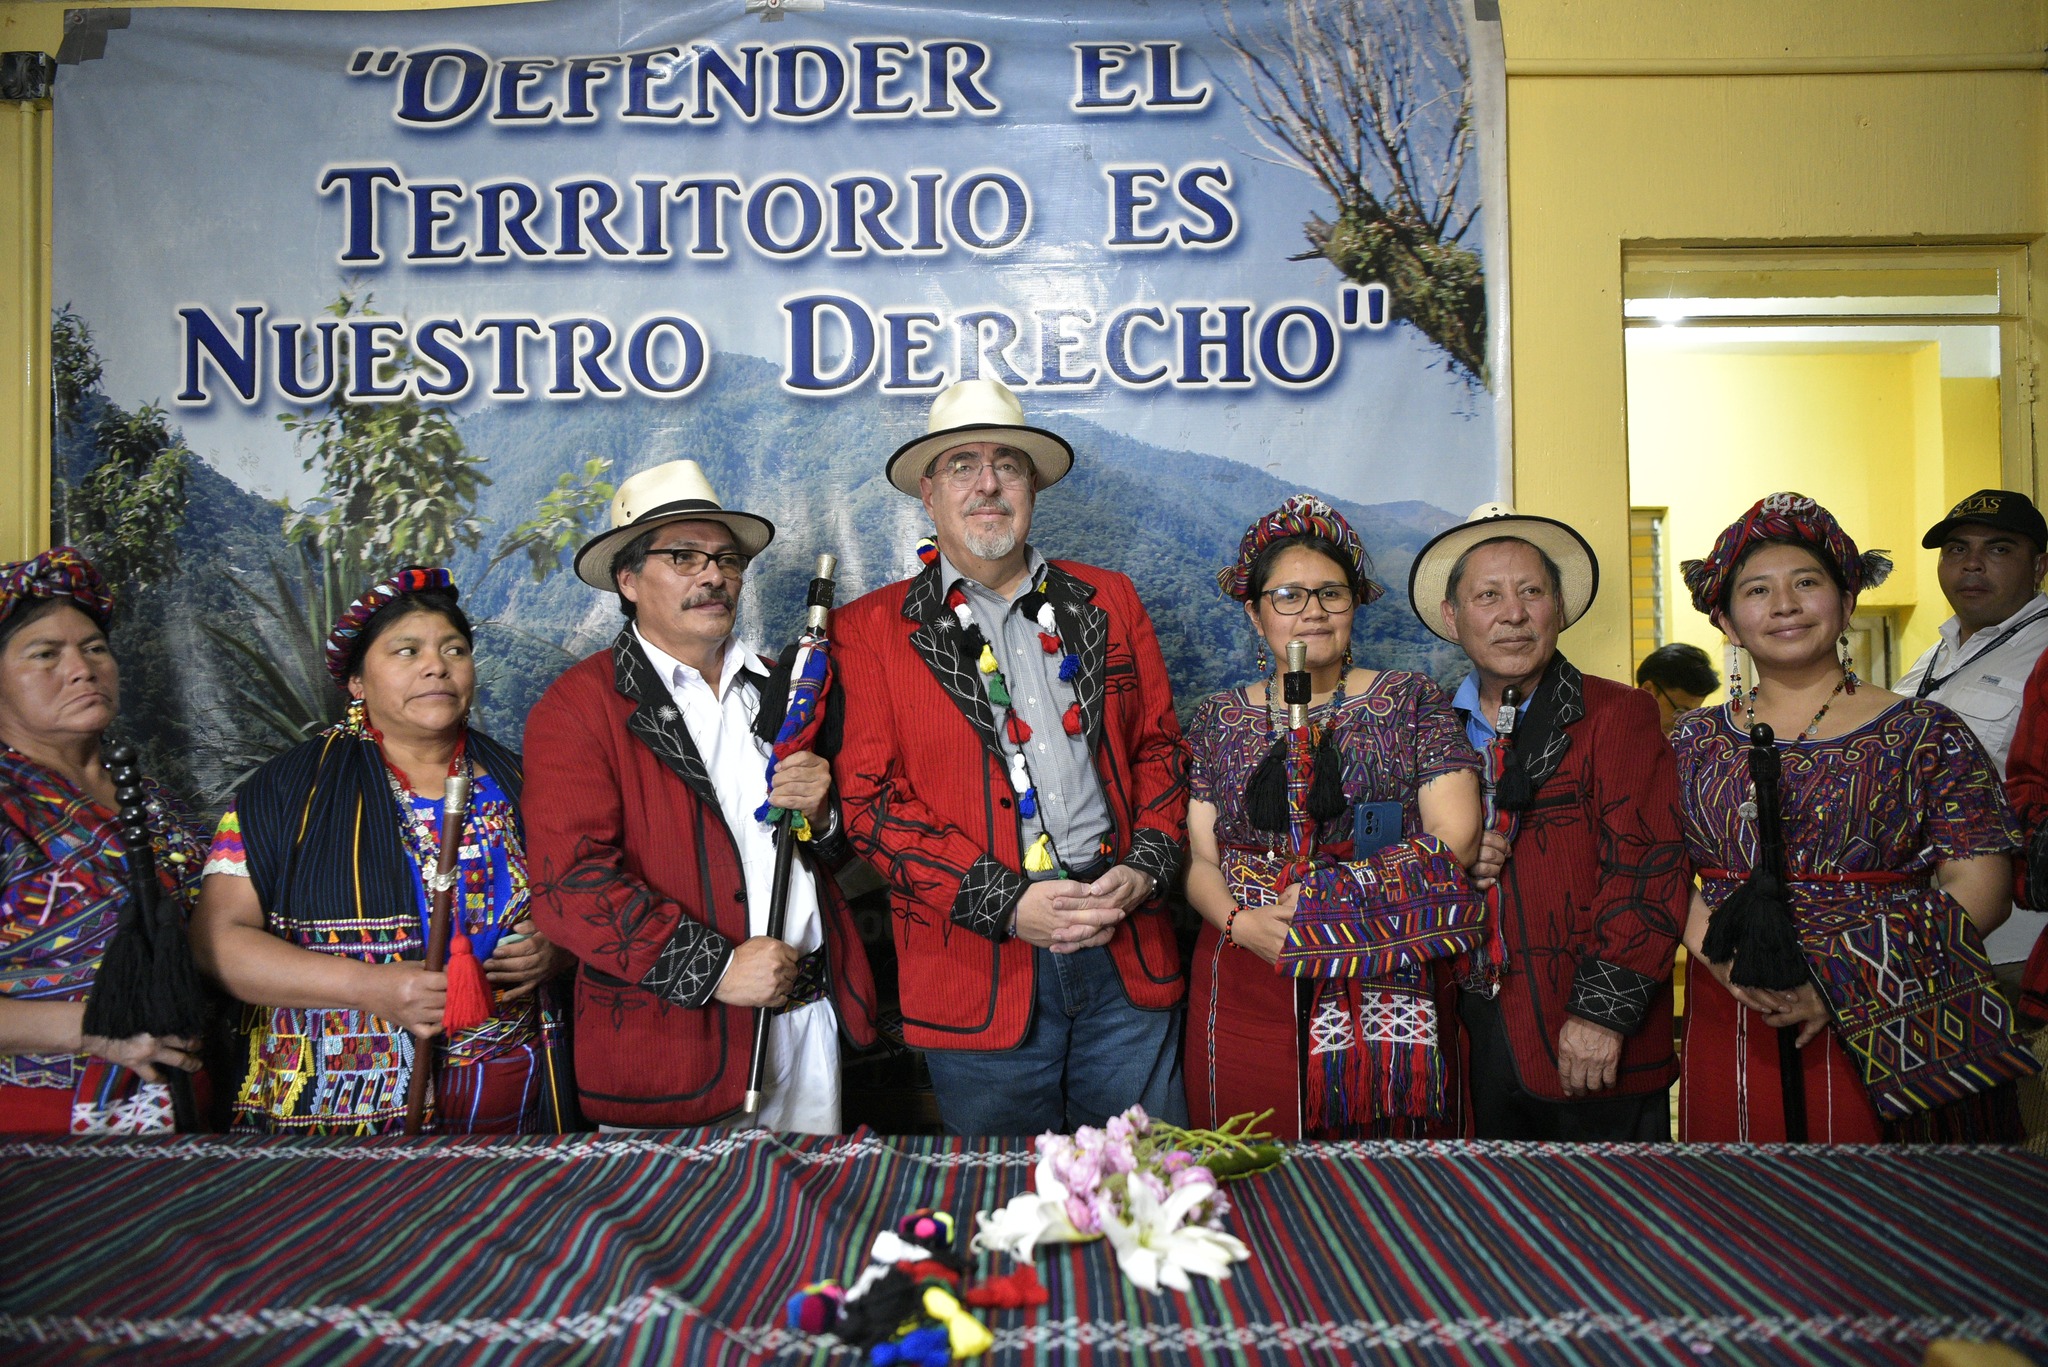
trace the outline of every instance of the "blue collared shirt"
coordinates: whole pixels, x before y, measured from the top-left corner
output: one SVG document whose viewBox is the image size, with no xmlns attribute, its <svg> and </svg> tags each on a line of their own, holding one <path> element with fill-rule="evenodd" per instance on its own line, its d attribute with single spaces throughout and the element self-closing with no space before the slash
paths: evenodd
<svg viewBox="0 0 2048 1367">
<path fill-rule="evenodd" d="M 1497 735 L 1493 716 L 1481 706 L 1479 682 L 1475 671 L 1466 676 L 1453 695 L 1452 706 L 1463 716 L 1467 737 L 1474 749 L 1484 756 L 1488 747 Z M 1525 716 L 1533 698 L 1533 692 L 1519 704 L 1517 716 Z"/>
</svg>

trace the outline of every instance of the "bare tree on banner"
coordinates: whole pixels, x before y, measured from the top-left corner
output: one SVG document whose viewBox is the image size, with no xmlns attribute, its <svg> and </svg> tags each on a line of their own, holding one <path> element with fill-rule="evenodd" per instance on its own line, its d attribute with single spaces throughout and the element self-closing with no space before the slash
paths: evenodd
<svg viewBox="0 0 2048 1367">
<path fill-rule="evenodd" d="M 1475 153 L 1470 55 L 1458 0 L 1423 0 L 1413 5 L 1388 5 L 1369 0 L 1286 0 L 1282 37 L 1250 38 L 1241 30 L 1230 5 L 1223 7 L 1229 43 L 1248 81 L 1238 96 L 1256 116 L 1261 143 L 1318 179 L 1336 203 L 1335 221 L 1314 216 L 1303 227 L 1314 257 L 1322 257 L 1349 279 L 1391 286 L 1394 316 L 1409 322 L 1442 349 L 1454 368 L 1479 384 L 1487 383 L 1485 278 L 1481 259 L 1463 241 L 1480 207 L 1466 171 Z"/>
</svg>

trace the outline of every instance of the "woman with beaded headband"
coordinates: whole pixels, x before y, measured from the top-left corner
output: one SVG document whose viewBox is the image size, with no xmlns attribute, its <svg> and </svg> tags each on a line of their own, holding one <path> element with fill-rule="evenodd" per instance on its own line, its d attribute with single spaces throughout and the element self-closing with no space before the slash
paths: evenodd
<svg viewBox="0 0 2048 1367">
<path fill-rule="evenodd" d="M 327 640 L 328 671 L 350 699 L 343 722 L 263 765 L 237 791 L 209 851 L 193 942 L 202 965 L 244 1004 L 248 1054 L 234 1104 L 237 1127 L 296 1133 L 375 1134 L 402 1127 L 415 1052 L 441 1033 L 450 973 L 425 971 L 423 957 L 446 784 L 460 773 L 472 782 L 453 899 L 454 956 L 468 950 L 489 982 L 487 1018 L 449 1039 L 435 1090 L 435 1127 L 443 1132 L 518 1133 L 571 1127 L 573 1099 L 553 982 L 567 960 L 533 928 L 519 805 L 522 777 L 519 757 L 466 724 L 476 687 L 471 628 L 447 571 L 414 567 L 373 586 L 343 614 Z"/>
<path fill-rule="evenodd" d="M 1287 828 L 1273 755 L 1288 726 L 1278 679 L 1289 641 L 1305 641 L 1313 694 L 1314 774 L 1305 799 L 1320 854 L 1337 861 L 1368 856 L 1356 843 L 1361 830 L 1377 825 L 1391 843 L 1426 836 L 1440 840 L 1457 894 L 1476 906 L 1458 871 L 1477 855 L 1481 820 L 1478 761 L 1444 692 L 1425 675 L 1354 667 L 1350 645 L 1357 610 L 1382 594 L 1358 536 L 1342 515 L 1318 498 L 1298 494 L 1247 529 L 1234 562 L 1217 576 L 1224 594 L 1243 603 L 1263 677 L 1205 699 L 1187 725 L 1192 754 L 1188 899 L 1203 919 L 1194 955 L 1185 1063 L 1190 1112 L 1198 1126 L 1245 1111 L 1274 1110 L 1270 1128 L 1287 1137 L 1402 1137 L 1457 1133 L 1447 1114 L 1446 1051 L 1436 1048 L 1436 1022 L 1456 1016 L 1435 1011 L 1439 976 L 1429 963 L 1378 982 L 1351 977 L 1303 986 L 1304 1023 L 1295 980 L 1281 970 L 1303 885 L 1280 886 Z M 1391 1033 L 1369 1027 L 1367 1017 L 1409 1022 Z M 1332 1061 L 1359 1064 L 1347 1074 Z"/>
<path fill-rule="evenodd" d="M 106 635 L 112 618 L 112 599 L 94 567 L 72 548 L 60 546 L 21 563 L 0 565 L 0 1132 L 147 1133 L 173 1129 L 165 1069 L 197 1070 L 199 1041 L 148 1036 L 109 1040 L 83 1034 L 85 1003 L 129 895 L 115 784 L 101 742 L 118 709 L 119 675 Z M 156 871 L 165 893 L 188 909 L 196 893 L 202 846 L 175 800 L 144 778 Z"/>
<path fill-rule="evenodd" d="M 1680 1137 L 1708 1141 L 1777 1141 L 1787 1138 L 1787 1098 L 1804 1097 L 1806 1137 L 1816 1142 L 1937 1142 L 2021 1137 L 2012 1081 L 2038 1066 L 2011 1038 L 2009 1011 L 1991 981 L 1980 938 L 2009 914 L 2010 856 L 2020 838 L 1991 762 L 1964 721 L 1939 704 L 1902 697 L 1858 681 L 1844 647 L 1859 593 L 1880 583 L 1892 567 L 1882 552 L 1863 553 L 1823 506 L 1795 493 L 1763 498 L 1720 535 L 1710 555 L 1682 566 L 1692 600 L 1755 665 L 1749 685 L 1732 666 L 1727 704 L 1689 714 L 1673 734 L 1690 854 L 1700 878 L 1684 938 L 1695 966 L 1681 1070 Z M 1710 963 L 1703 953 L 1717 911 L 1751 906 L 1759 895 L 1784 902 L 1810 982 L 1774 992 L 1731 982 L 1731 961 Z M 1761 722 L 1775 734 L 1784 881 L 1771 879 L 1759 839 L 1771 817 L 1750 774 L 1750 731 Z M 1782 1088 L 1778 1029 L 1794 1029 L 1803 1086 Z"/>
</svg>

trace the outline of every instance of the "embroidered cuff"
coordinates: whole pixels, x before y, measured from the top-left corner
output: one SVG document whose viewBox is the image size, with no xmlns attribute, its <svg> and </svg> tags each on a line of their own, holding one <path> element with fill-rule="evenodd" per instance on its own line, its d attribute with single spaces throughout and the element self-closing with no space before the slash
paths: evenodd
<svg viewBox="0 0 2048 1367">
<path fill-rule="evenodd" d="M 685 917 L 659 954 L 653 967 L 639 985 L 673 1004 L 698 1009 L 710 1004 L 735 946 L 712 928 Z"/>
<path fill-rule="evenodd" d="M 1149 828 L 1139 828 L 1133 831 L 1131 849 L 1122 862 L 1151 877 L 1155 882 L 1154 896 L 1163 896 L 1170 890 L 1180 865 L 1180 847 L 1173 839 L 1162 832 Z"/>
<path fill-rule="evenodd" d="M 1640 1027 L 1661 980 L 1603 960 L 1588 958 L 1578 965 L 1567 1005 L 1568 1013 L 1630 1036 Z"/>
<path fill-rule="evenodd" d="M 1011 916 L 1029 885 L 1026 878 L 985 854 L 976 860 L 962 879 L 949 916 L 955 924 L 993 941 L 1000 941 L 1008 937 Z"/>
</svg>

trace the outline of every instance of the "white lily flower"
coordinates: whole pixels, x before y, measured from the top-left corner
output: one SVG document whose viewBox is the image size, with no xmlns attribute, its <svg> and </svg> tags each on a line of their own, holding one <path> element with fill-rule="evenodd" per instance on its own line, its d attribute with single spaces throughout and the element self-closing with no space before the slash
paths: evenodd
<svg viewBox="0 0 2048 1367">
<path fill-rule="evenodd" d="M 1211 1194 L 1205 1187 L 1187 1187 L 1173 1192 L 1163 1204 L 1141 1183 L 1132 1183 L 1125 1192 L 1130 1219 L 1127 1223 L 1106 1212 L 1103 1230 L 1116 1251 L 1121 1271 L 1134 1282 L 1155 1293 L 1162 1284 L 1184 1293 L 1191 1290 L 1189 1271 L 1217 1280 L 1229 1278 L 1229 1263 L 1249 1259 L 1249 1249 L 1236 1237 L 1187 1220 L 1191 1211 Z"/>
<path fill-rule="evenodd" d="M 1014 1197 L 1007 1205 L 992 1212 L 976 1213 L 978 1230 L 969 1244 L 972 1250 L 1002 1252 L 1020 1260 L 1029 1261 L 1038 1243 L 1079 1242 L 1092 1237 L 1076 1229 L 1067 1215 L 1068 1190 L 1053 1173 L 1050 1157 L 1041 1157 L 1034 1176 L 1035 1191 Z"/>
</svg>

